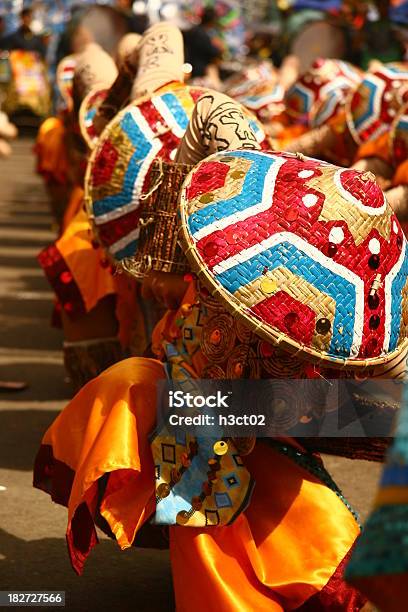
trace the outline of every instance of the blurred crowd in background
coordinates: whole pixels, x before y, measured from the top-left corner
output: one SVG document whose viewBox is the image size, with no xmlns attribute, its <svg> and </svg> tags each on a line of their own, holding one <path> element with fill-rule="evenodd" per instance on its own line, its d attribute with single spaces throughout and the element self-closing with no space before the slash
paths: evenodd
<svg viewBox="0 0 408 612">
<path fill-rule="evenodd" d="M 245 0 L 198 0 L 194 2 L 159 0 L 116 0 L 101 2 L 59 0 L 52 2 L 48 0 L 2 0 L 0 4 L 0 83 L 4 86 L 11 80 L 11 72 L 19 70 L 10 60 L 9 51 L 16 50 L 34 52 L 46 63 L 48 75 L 52 83 L 58 62 L 64 57 L 80 50 L 81 38 L 75 35 L 79 23 L 83 24 L 91 31 L 95 41 L 111 54 L 121 37 L 128 32 L 143 33 L 149 25 L 161 20 L 171 21 L 183 31 L 186 50 L 186 59 L 192 66 L 192 77 L 204 77 L 210 69 L 213 79 L 217 73 L 222 78 L 239 71 L 245 58 L 270 59 L 278 68 L 289 53 L 296 53 L 301 59 L 301 69 L 307 69 L 315 57 L 335 57 L 347 60 L 366 69 L 373 58 L 386 62 L 406 60 L 408 43 L 408 2 L 404 0 L 258 0 L 249 2 Z M 314 22 L 325 26 L 308 34 L 308 26 Z"/>
</svg>

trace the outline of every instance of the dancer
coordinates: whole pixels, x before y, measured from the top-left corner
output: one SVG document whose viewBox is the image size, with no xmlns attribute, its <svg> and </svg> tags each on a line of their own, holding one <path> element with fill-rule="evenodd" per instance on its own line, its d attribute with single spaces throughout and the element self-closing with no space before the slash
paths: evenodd
<svg viewBox="0 0 408 612">
<path fill-rule="evenodd" d="M 250 125 L 232 100 L 224 111 L 225 98 L 199 99 L 177 155 L 178 160 L 196 162 L 179 195 L 183 249 L 198 278 L 147 275 L 143 287 L 165 303 L 171 294 L 180 307 L 168 312 L 153 334 L 153 349 L 158 359 L 134 358 L 117 364 L 86 385 L 45 434 L 36 462 L 34 484 L 68 507 L 67 540 L 73 565 L 78 573 L 96 540 L 95 524 L 100 526 L 124 548 L 137 544 L 146 527 L 168 524 L 177 610 L 240 609 L 361 610 L 366 600 L 342 581 L 343 568 L 360 529 L 350 508 L 320 461 L 293 438 L 266 441 L 218 440 L 211 446 L 196 440 L 169 440 L 164 430 L 155 431 L 158 383 L 167 377 L 192 382 L 199 377 L 253 378 L 269 377 L 350 376 L 356 370 L 364 374 L 399 366 L 407 349 L 405 318 L 407 304 L 403 288 L 407 271 L 406 240 L 376 183 L 357 172 L 291 155 L 260 152 Z M 341 302 L 349 304 L 355 286 L 350 276 L 367 289 L 360 304 L 363 326 L 354 309 L 342 309 Z M 293 402 L 287 402 L 283 414 L 288 432 L 301 416 Z M 394 286 L 388 294 L 373 281 L 379 273 Z M 232 262 L 236 253 L 248 253 L 246 261 Z M 380 303 L 391 309 L 392 318 L 383 317 Z M 364 200 L 364 208 L 355 204 L 355 189 Z M 196 143 L 203 157 L 202 162 L 194 158 Z M 241 149 L 229 149 L 239 138 Z M 285 248 L 271 248 L 286 239 Z M 372 289 L 376 298 L 367 300 Z M 261 207 L 262 193 L 267 199 Z"/>
</svg>

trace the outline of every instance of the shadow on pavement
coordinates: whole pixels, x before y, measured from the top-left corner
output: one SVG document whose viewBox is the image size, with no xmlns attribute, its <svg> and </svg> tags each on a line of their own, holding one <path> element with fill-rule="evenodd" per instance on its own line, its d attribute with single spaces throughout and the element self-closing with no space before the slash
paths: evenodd
<svg viewBox="0 0 408 612">
<path fill-rule="evenodd" d="M 70 385 L 66 380 L 66 374 L 63 363 L 55 363 L 31 361 L 28 356 L 24 362 L 21 359 L 18 363 L 4 364 L 0 364 L 0 380 L 19 380 L 27 382 L 28 388 L 21 391 L 0 391 L 0 400 L 2 403 L 10 401 L 13 405 L 20 404 L 24 405 L 25 402 L 30 401 L 42 402 L 45 401 L 68 402 L 73 393 Z"/>
<path fill-rule="evenodd" d="M 168 552 L 134 548 L 121 552 L 116 544 L 108 540 L 103 540 L 92 552 L 87 562 L 83 576 L 78 577 L 71 568 L 64 538 L 50 538 L 28 541 L 18 538 L 0 529 L 0 590 L 62 590 L 66 592 L 66 605 L 65 610 L 85 612 L 95 610 L 125 612 L 170 612 L 174 610 L 173 596 Z M 47 610 L 60 610 L 64 608 L 47 608 Z"/>
<path fill-rule="evenodd" d="M 39 448 L 42 438 L 46 430 L 59 413 L 58 411 L 44 410 L 0 410 L 0 469 L 4 469 L 24 471 L 31 471 L 33 467 L 35 457 Z"/>
<path fill-rule="evenodd" d="M 1 337 L 1 346 L 3 347 L 39 350 L 61 350 L 62 344 L 62 331 L 51 327 L 52 310 L 53 306 L 50 298 L 46 296 L 33 300 L 17 298 L 1 297 L 0 302 L 0 320 L 3 326 Z M 33 320 L 38 323 L 33 326 Z"/>
<path fill-rule="evenodd" d="M 13 257 L 12 264 L 13 268 L 23 269 L 39 269 L 39 265 L 35 256 L 33 255 L 27 255 L 21 256 L 21 254 L 17 257 Z M 10 266 L 10 255 L 0 255 L 0 267 L 5 267 Z M 37 253 L 42 249 L 37 249 Z"/>
</svg>

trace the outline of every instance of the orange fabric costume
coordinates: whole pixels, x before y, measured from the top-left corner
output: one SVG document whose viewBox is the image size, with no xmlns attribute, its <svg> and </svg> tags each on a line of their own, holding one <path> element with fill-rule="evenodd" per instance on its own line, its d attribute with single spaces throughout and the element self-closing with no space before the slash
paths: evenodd
<svg viewBox="0 0 408 612">
<path fill-rule="evenodd" d="M 269 609 L 279 611 L 294 609 L 310 601 L 310 610 L 337 609 L 323 606 L 322 600 L 336 584 L 339 610 L 358 610 L 359 597 L 353 592 L 339 588 L 341 577 L 336 571 L 348 553 L 359 533 L 359 528 L 353 516 L 336 494 L 304 469 L 265 444 L 258 444 L 253 453 L 243 459 L 257 482 L 249 507 L 231 526 L 201 529 L 170 527 L 170 547 L 177 606 L 179 611 L 216 609 L 221 611 Z M 85 386 L 62 413 L 44 436 L 42 448 L 37 458 L 34 484 L 50 492 L 55 501 L 69 506 L 67 538 L 74 569 L 80 573 L 89 550 L 97 541 L 92 518 L 98 503 L 98 479 L 109 473 L 109 481 L 100 506 L 100 512 L 123 549 L 132 545 L 138 530 L 155 510 L 154 468 L 148 437 L 155 425 L 156 409 L 156 382 L 165 376 L 163 366 L 155 360 L 132 358 L 116 364 Z"/>
<path fill-rule="evenodd" d="M 61 234 L 67 229 L 69 224 L 80 211 L 83 206 L 84 191 L 82 187 L 77 185 L 74 186 L 71 194 L 65 211 L 63 217 L 61 229 Z"/>
<path fill-rule="evenodd" d="M 115 283 L 110 264 L 103 250 L 92 243 L 93 237 L 91 227 L 86 212 L 81 208 L 67 226 L 64 233 L 55 245 L 61 254 L 70 270 L 74 280 L 82 295 L 86 311 L 89 312 L 98 302 L 102 297 L 115 292 Z M 83 265 L 85 261 L 86 257 L 86 265 Z"/>
<path fill-rule="evenodd" d="M 127 346 L 130 339 L 131 330 L 136 308 L 134 280 L 123 274 L 113 275 L 111 265 L 104 252 L 94 241 L 91 227 L 87 216 L 82 206 L 83 191 L 79 187 L 74 190 L 72 198 L 72 212 L 76 206 L 78 210 L 75 215 L 67 225 L 61 237 L 54 243 L 42 251 L 39 256 L 39 261 L 48 279 L 56 294 L 60 306 L 71 318 L 90 312 L 105 296 L 117 294 L 116 313 L 119 323 L 119 337 L 123 346 Z"/>
<path fill-rule="evenodd" d="M 387 131 L 386 133 L 373 140 L 369 140 L 359 146 L 356 156 L 355 161 L 362 159 L 373 157 L 379 158 L 388 164 L 391 164 L 390 155 L 389 138 L 389 134 Z"/>
<path fill-rule="evenodd" d="M 257 483 L 248 508 L 231 526 L 199 529 L 179 526 L 170 527 L 170 549 L 177 608 L 182 612 L 193 609 L 199 612 L 212 609 L 228 612 L 239 609 L 283 611 L 293 609 L 358 611 L 364 600 L 353 590 L 346 587 L 341 578 L 344 562 L 359 533 L 358 524 L 336 491 L 325 485 L 307 464 L 321 466 L 319 459 L 306 454 L 295 442 L 272 447 L 259 441 L 253 452 L 242 459 Z M 67 540 L 74 569 L 80 573 L 88 553 L 97 540 L 94 524 L 102 524 L 96 517 L 101 516 L 122 549 L 138 543 L 138 532 L 155 510 L 154 466 L 149 439 L 156 422 L 157 383 L 166 376 L 163 365 L 157 359 L 133 358 L 118 363 L 87 384 L 70 403 L 45 434 L 35 465 L 34 484 L 49 493 L 55 501 L 68 507 Z M 159 343 L 172 333 L 180 314 L 173 311 L 155 329 L 154 340 Z M 191 359 L 191 369 L 198 375 L 203 362 L 198 351 Z M 191 285 L 184 300 L 194 300 L 194 290 Z M 104 478 L 108 480 L 103 492 L 100 485 Z"/>
<path fill-rule="evenodd" d="M 398 166 L 396 170 L 393 178 L 392 185 L 395 187 L 400 185 L 404 185 L 408 184 L 408 160 L 405 161 Z"/>
<path fill-rule="evenodd" d="M 68 181 L 68 164 L 66 146 L 66 129 L 62 120 L 57 117 L 50 117 L 43 122 L 39 129 L 35 146 L 35 152 L 37 156 L 37 171 L 44 176 L 46 181 L 53 181 L 64 184 Z"/>
</svg>

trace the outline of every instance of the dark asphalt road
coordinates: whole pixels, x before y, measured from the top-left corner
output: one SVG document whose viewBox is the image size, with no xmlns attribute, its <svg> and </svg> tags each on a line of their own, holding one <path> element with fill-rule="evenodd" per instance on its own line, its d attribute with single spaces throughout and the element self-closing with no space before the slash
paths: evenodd
<svg viewBox="0 0 408 612">
<path fill-rule="evenodd" d="M 115 544 L 103 537 L 89 559 L 83 577 L 78 578 L 71 569 L 65 547 L 66 510 L 51 503 L 49 497 L 31 487 L 31 468 L 42 434 L 69 398 L 69 389 L 64 379 L 61 351 L 61 333 L 49 325 L 52 306 L 52 294 L 35 259 L 39 249 L 53 239 L 46 197 L 40 180 L 33 172 L 34 161 L 31 152 L 32 141 L 22 139 L 15 143 L 12 158 L 0 163 L 0 379 L 26 379 L 30 389 L 17 393 L 0 393 L 0 590 L 66 590 L 66 609 L 70 611 L 173 611 L 171 580 L 168 556 L 165 552 L 132 549 L 122 553 Z M 326 462 L 347 496 L 364 517 L 370 505 L 379 473 L 378 465 L 330 458 Z"/>
</svg>

